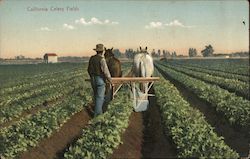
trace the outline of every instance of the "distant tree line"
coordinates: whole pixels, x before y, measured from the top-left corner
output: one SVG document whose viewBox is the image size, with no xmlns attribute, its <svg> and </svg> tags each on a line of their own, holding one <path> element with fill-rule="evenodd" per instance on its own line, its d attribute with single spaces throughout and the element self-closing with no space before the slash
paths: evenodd
<svg viewBox="0 0 250 159">
<path fill-rule="evenodd" d="M 249 52 L 234 52 L 236 53 L 232 53 L 231 56 L 234 57 L 249 57 Z"/>
<path fill-rule="evenodd" d="M 210 44 L 204 47 L 206 48 L 201 51 L 201 55 L 204 57 L 209 57 L 213 56 L 214 50 L 213 48 Z M 198 56 L 198 54 L 196 48 L 189 48 L 188 53 L 189 57 L 194 57 Z"/>
<path fill-rule="evenodd" d="M 208 44 L 210 45 L 205 46 L 205 48 L 201 51 L 201 55 L 204 57 L 218 57 L 222 56 L 237 57 L 249 57 L 249 52 L 239 52 L 224 54 L 226 53 L 220 53 L 214 54 L 214 50 L 212 46 L 213 45 Z M 197 50 L 194 48 L 189 48 L 188 55 L 189 53 L 189 57 L 196 57 L 197 55 Z"/>
<path fill-rule="evenodd" d="M 21 55 L 19 55 L 14 57 L 16 58 L 14 59 L 19 60 L 26 59 L 25 56 Z"/>
<path fill-rule="evenodd" d="M 168 58 L 173 57 L 177 57 L 177 53 L 175 51 L 171 53 L 170 52 L 166 50 L 162 50 L 162 54 L 160 49 L 159 48 L 156 54 L 155 49 L 153 49 L 151 53 L 152 57 L 159 57 L 157 58 L 161 57 Z"/>
<path fill-rule="evenodd" d="M 221 56 L 238 57 L 249 57 L 249 52 L 236 52 L 228 54 L 222 54 L 224 53 L 218 54 L 214 54 L 214 50 L 211 44 L 208 45 L 200 52 L 203 57 L 217 57 Z M 163 50 L 158 49 L 157 52 L 154 48 L 150 53 L 152 57 L 157 58 L 167 58 L 184 57 L 188 57 L 180 54 L 178 56 L 176 52 L 176 51 L 171 52 L 167 50 L 163 49 Z M 113 49 L 113 54 L 114 52 L 115 57 L 120 58 L 124 58 L 133 59 L 136 54 L 139 53 L 139 50 L 134 50 L 130 48 L 128 50 L 127 48 L 123 54 L 119 49 Z M 61 61 L 76 61 L 87 60 L 90 58 L 88 57 L 82 57 L 72 56 L 68 56 L 60 57 L 59 55 L 58 60 Z M 19 56 L 15 56 L 15 60 L 34 60 L 32 59 L 38 60 L 42 60 L 42 58 L 28 58 L 22 55 L 17 55 Z M 197 57 L 198 55 L 196 48 L 189 48 L 188 52 L 188 56 L 191 57 Z M 0 58 L 0 62 L 2 59 L 2 61 L 6 59 L 2 58 Z"/>
<path fill-rule="evenodd" d="M 151 53 L 150 53 L 152 57 L 158 58 L 162 57 L 165 58 L 182 57 L 186 57 L 183 55 L 177 55 L 176 51 L 170 52 L 167 50 L 162 50 L 162 51 L 159 49 L 156 51 L 154 48 Z M 210 44 L 204 47 L 206 48 L 202 50 L 201 53 L 203 57 L 210 57 L 214 55 L 214 50 L 213 48 Z M 135 51 L 132 49 L 126 49 L 125 54 L 124 52 L 125 56 L 124 57 L 132 59 L 137 52 L 138 54 L 138 50 L 136 51 Z M 189 48 L 188 52 L 188 56 L 190 57 L 194 57 L 198 56 L 198 53 L 196 48 Z M 123 55 L 117 48 L 117 53 L 115 53 L 116 57 L 121 57 Z"/>
<path fill-rule="evenodd" d="M 150 53 L 152 57 L 159 58 L 161 57 L 166 58 L 183 57 L 185 56 L 183 55 L 177 55 L 176 51 L 170 52 L 167 50 L 162 50 L 162 51 L 159 49 L 156 51 L 154 48 L 151 53 Z M 138 49 L 136 51 L 130 48 L 128 49 L 126 49 L 124 54 L 119 51 L 119 49 L 116 49 L 113 51 L 115 55 L 117 58 L 124 57 L 131 59 L 133 59 L 135 54 L 137 54 L 139 52 Z M 204 47 L 206 48 L 202 50 L 201 53 L 203 57 L 209 57 L 213 56 L 214 50 L 213 48 L 210 44 Z M 196 48 L 189 48 L 188 52 L 188 56 L 190 57 L 194 57 L 198 56 L 198 54 Z"/>
<path fill-rule="evenodd" d="M 127 50 L 126 48 L 125 53 L 122 53 L 118 50 L 120 49 L 114 49 L 113 52 L 115 56 L 115 57 L 119 58 L 124 57 L 131 59 L 133 59 L 136 54 L 140 52 L 139 51 L 138 49 L 136 50 L 134 50 L 130 48 L 128 49 Z M 166 50 L 162 50 L 162 52 L 159 48 L 156 53 L 155 49 L 153 49 L 151 53 L 150 53 L 152 57 L 158 58 L 162 57 L 167 58 L 177 57 L 177 55 L 176 51 L 173 51 L 172 53 Z"/>
<path fill-rule="evenodd" d="M 125 57 L 131 59 L 133 59 L 135 55 L 137 52 L 132 49 L 126 49 L 125 52 Z"/>
</svg>

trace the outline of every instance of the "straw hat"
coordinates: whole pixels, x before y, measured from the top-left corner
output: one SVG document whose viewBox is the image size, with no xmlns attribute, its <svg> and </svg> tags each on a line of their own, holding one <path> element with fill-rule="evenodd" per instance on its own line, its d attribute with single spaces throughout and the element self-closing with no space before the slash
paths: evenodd
<svg viewBox="0 0 250 159">
<path fill-rule="evenodd" d="M 104 45 L 102 44 L 97 44 L 95 49 L 92 50 L 99 51 L 104 51 Z"/>
</svg>

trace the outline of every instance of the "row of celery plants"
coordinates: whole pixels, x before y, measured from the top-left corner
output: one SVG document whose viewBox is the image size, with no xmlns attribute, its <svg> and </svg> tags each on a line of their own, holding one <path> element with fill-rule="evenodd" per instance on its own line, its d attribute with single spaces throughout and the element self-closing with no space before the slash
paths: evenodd
<svg viewBox="0 0 250 159">
<path fill-rule="evenodd" d="M 10 94 L 5 94 L 1 95 L 0 100 L 0 108 L 3 107 L 11 105 L 13 103 L 18 103 L 27 99 L 35 97 L 40 95 L 47 91 L 47 92 L 53 88 L 50 87 L 58 88 L 56 87 L 60 87 L 61 84 L 80 76 L 83 76 L 83 73 L 78 73 L 74 72 L 74 74 L 70 74 L 66 76 L 58 76 L 58 78 L 52 78 L 50 81 L 46 80 L 46 82 L 40 85 L 34 86 L 34 88 L 25 88 L 20 92 L 14 92 Z"/>
<path fill-rule="evenodd" d="M 228 92 L 228 91 L 221 88 L 216 85 L 209 84 L 197 79 L 191 77 L 182 73 L 175 71 L 172 69 L 167 68 L 167 67 L 156 64 L 156 67 L 163 71 L 166 74 L 175 80 L 183 84 L 186 88 L 190 90 L 194 93 L 200 98 L 210 103 L 211 103 L 211 105 L 215 107 L 218 112 L 222 112 L 231 124 L 236 124 L 245 127 L 249 128 L 250 124 L 250 101 L 238 96 L 233 93 Z"/>
<path fill-rule="evenodd" d="M 181 67 L 189 69 L 194 71 L 201 72 L 216 76 L 223 77 L 225 78 L 238 80 L 246 83 L 249 83 L 249 77 L 247 76 L 234 74 L 222 72 L 222 71 L 213 70 L 201 67 L 193 66 L 192 65 L 188 65 L 177 63 L 171 63 L 171 65 L 177 66 L 181 66 Z"/>
<path fill-rule="evenodd" d="M 31 109 L 35 107 L 40 106 L 46 101 L 48 102 L 53 101 L 64 96 L 64 95 L 69 93 L 70 92 L 75 88 L 71 86 L 75 84 L 75 83 L 79 81 L 83 81 L 83 77 L 77 77 L 70 80 L 71 81 L 66 81 L 62 83 L 59 83 L 54 86 L 46 86 L 47 91 L 42 91 L 37 94 L 33 97 L 32 96 L 26 100 L 22 101 L 19 101 L 12 104 L 11 105 L 0 108 L 0 124 L 2 124 L 20 116 L 23 112 Z"/>
<path fill-rule="evenodd" d="M 44 65 L 40 64 L 36 65 L 9 65 L 13 68 L 4 68 L 7 66 L 0 66 L 0 76 L 4 76 L 0 79 L 1 82 L 2 80 L 2 85 L 0 85 L 0 93 L 2 91 L 1 90 L 10 91 L 15 91 L 19 89 L 20 88 L 28 86 L 31 81 L 35 81 L 44 80 L 55 77 L 59 75 L 66 74 L 83 68 L 80 68 L 86 64 L 73 64 L 72 66 L 68 66 L 72 64 L 66 63 L 62 63 L 60 64 Z M 19 72 L 16 75 L 15 72 Z"/>
<path fill-rule="evenodd" d="M 205 119 L 203 114 L 197 110 L 191 107 L 188 102 L 183 99 L 178 91 L 174 85 L 167 81 L 162 78 L 154 86 L 155 92 L 157 99 L 158 105 L 160 105 L 161 115 L 165 134 L 169 135 L 172 139 L 177 148 L 178 153 L 178 157 L 185 158 L 195 157 L 214 158 L 238 158 L 239 156 L 235 151 L 225 144 L 223 137 L 219 137 L 214 131 L 210 124 L 207 123 Z"/>
<path fill-rule="evenodd" d="M 31 147 L 35 147 L 39 143 L 41 139 L 51 136 L 53 132 L 58 130 L 71 116 L 80 111 L 91 102 L 91 97 L 88 93 L 90 89 L 83 85 L 79 88 L 76 88 L 72 95 L 65 98 L 62 103 L 39 112 L 38 114 L 31 115 L 11 126 L 1 129 L 0 134 L 0 157 L 11 158 L 17 157 L 21 152 L 27 151 Z"/>
<path fill-rule="evenodd" d="M 129 122 L 129 118 L 132 111 L 132 104 L 131 99 L 129 99 L 128 95 L 123 92 L 119 92 L 116 98 L 109 104 L 107 112 L 97 117 L 90 121 L 89 126 L 84 129 L 82 134 L 80 138 L 72 145 L 69 148 L 64 155 L 65 159 L 88 158 L 107 158 L 111 154 L 112 154 L 114 149 L 117 148 L 120 143 L 122 143 L 121 138 L 122 134 L 128 126 Z"/>
<path fill-rule="evenodd" d="M 52 72 L 44 74 L 40 74 L 28 77 L 23 78 L 18 81 L 15 80 L 17 79 L 9 80 L 8 79 L 7 83 L 4 83 L 4 85 L 0 87 L 0 94 L 13 93 L 11 92 L 22 90 L 24 88 L 28 88 L 36 85 L 38 81 L 38 85 L 42 81 L 46 82 L 48 79 L 48 81 L 55 77 L 56 77 L 61 74 L 63 74 L 67 72 L 72 72 L 69 70 L 62 70 L 57 72 Z M 17 77 L 18 80 L 21 77 Z"/>
<path fill-rule="evenodd" d="M 228 62 L 228 60 L 224 59 L 217 60 L 213 59 L 214 60 L 210 59 L 183 59 L 181 60 L 174 60 L 173 63 L 175 63 L 192 66 L 201 68 L 205 68 L 211 70 L 218 71 L 226 73 L 234 74 L 236 75 L 249 76 L 249 63 L 247 59 L 243 60 L 236 60 L 239 62 Z M 244 65 L 239 65 L 236 63 L 244 63 Z"/>
<path fill-rule="evenodd" d="M 168 67 L 176 71 L 186 74 L 190 76 L 201 80 L 207 82 L 218 85 L 219 86 L 230 91 L 230 92 L 234 92 L 247 99 L 249 99 L 249 84 L 247 83 L 232 79 L 227 79 L 220 77 L 212 75 L 210 75 L 206 73 L 198 72 L 185 68 L 178 66 L 177 67 L 169 64 L 163 63 L 163 65 Z"/>
<path fill-rule="evenodd" d="M 1 96 L 5 95 L 11 95 L 25 92 L 38 87 L 42 87 L 43 86 L 57 81 L 58 80 L 63 79 L 63 78 L 72 76 L 77 75 L 82 72 L 84 72 L 81 70 L 65 70 L 67 71 L 56 73 L 51 73 L 51 74 L 46 76 L 42 76 L 39 78 L 30 78 L 26 80 L 23 80 L 21 84 L 17 83 L 13 86 L 5 88 L 0 89 L 0 94 Z"/>
</svg>

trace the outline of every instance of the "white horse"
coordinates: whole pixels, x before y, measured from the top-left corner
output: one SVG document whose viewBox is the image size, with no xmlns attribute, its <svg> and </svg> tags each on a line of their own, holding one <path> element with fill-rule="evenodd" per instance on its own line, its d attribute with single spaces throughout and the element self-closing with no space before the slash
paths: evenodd
<svg viewBox="0 0 250 159">
<path fill-rule="evenodd" d="M 147 47 L 144 49 L 143 50 L 140 46 L 140 52 L 135 55 L 134 58 L 132 70 L 132 73 L 134 77 L 151 77 L 153 75 L 154 69 L 153 59 L 152 58 L 147 51 Z M 140 90 L 145 92 L 143 93 L 147 93 L 148 89 L 148 84 L 150 83 L 145 83 L 144 86 L 144 88 L 140 88 L 143 90 Z"/>
<path fill-rule="evenodd" d="M 147 51 L 147 47 L 144 49 L 143 50 L 140 46 L 140 52 L 138 53 L 134 56 L 133 65 L 130 71 L 127 75 L 127 77 L 150 77 L 153 75 L 154 67 L 153 60 L 152 58 Z M 134 110 L 137 112 L 146 111 L 149 104 L 148 98 L 149 94 L 148 95 L 149 87 L 149 82 L 146 83 L 140 84 L 140 88 L 136 86 L 136 83 L 132 83 L 131 86 L 131 94 L 134 100 L 133 99 Z"/>
</svg>

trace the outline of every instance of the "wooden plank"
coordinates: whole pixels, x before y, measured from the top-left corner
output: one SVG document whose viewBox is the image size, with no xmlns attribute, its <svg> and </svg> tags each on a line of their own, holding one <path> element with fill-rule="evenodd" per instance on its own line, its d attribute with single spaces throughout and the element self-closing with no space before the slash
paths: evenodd
<svg viewBox="0 0 250 159">
<path fill-rule="evenodd" d="M 126 83 L 137 82 L 141 83 L 150 82 L 157 81 L 161 78 L 157 77 L 113 77 L 115 78 L 111 78 L 112 85 L 113 84 L 117 84 Z"/>
<path fill-rule="evenodd" d="M 143 83 L 157 81 L 161 78 L 157 77 L 112 77 L 111 80 L 112 84 L 118 84 L 127 83 L 136 82 Z M 85 81 L 90 81 L 90 79 L 85 79 Z"/>
</svg>

